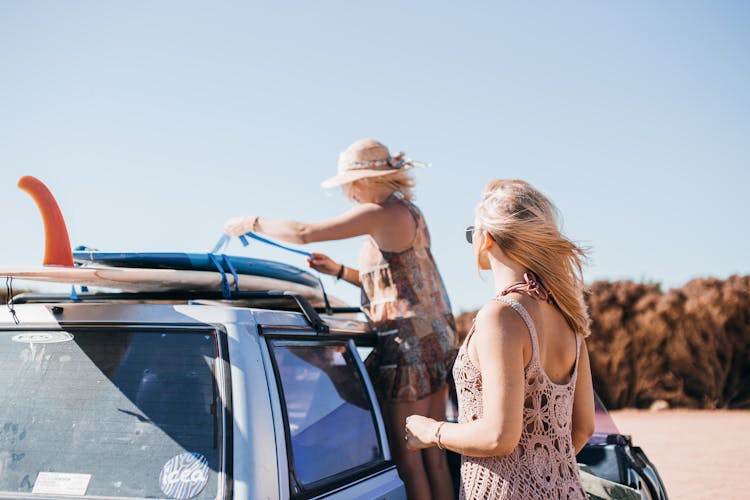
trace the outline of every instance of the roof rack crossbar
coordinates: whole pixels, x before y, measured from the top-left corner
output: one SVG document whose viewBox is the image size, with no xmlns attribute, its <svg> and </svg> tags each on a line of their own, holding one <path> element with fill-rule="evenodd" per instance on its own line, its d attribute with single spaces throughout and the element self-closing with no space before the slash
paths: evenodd
<svg viewBox="0 0 750 500">
<path fill-rule="evenodd" d="M 295 302 L 298 308 L 312 328 L 319 333 L 329 333 L 329 327 L 310 303 L 304 296 L 286 291 L 232 291 L 228 297 L 224 296 L 222 292 L 210 290 L 198 291 L 140 292 L 106 293 L 78 293 L 76 302 L 151 300 L 170 300 L 185 301 L 202 299 L 211 300 L 241 300 L 264 299 Z M 24 293 L 13 297 L 13 304 L 42 303 L 50 303 L 71 302 L 70 294 L 54 294 Z"/>
<path fill-rule="evenodd" d="M 324 307 L 314 307 L 315 310 L 320 313 L 323 312 L 327 314 L 345 314 L 360 313 L 364 313 L 361 307 L 343 306 L 335 307 L 337 306 L 332 306 L 329 311 Z"/>
</svg>

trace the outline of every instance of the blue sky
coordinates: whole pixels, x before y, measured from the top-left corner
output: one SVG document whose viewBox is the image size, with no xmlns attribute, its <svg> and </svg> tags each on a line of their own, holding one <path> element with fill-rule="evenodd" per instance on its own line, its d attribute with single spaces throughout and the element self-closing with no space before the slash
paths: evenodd
<svg viewBox="0 0 750 500">
<path fill-rule="evenodd" d="M 74 243 L 112 251 L 207 251 L 219 236 L 226 217 L 243 214 L 312 220 L 333 216 L 349 206 L 341 194 L 320 189 L 319 182 L 335 172 L 337 153 L 359 137 L 372 137 L 434 166 L 417 171 L 417 200 L 429 223 L 435 254 L 456 310 L 478 307 L 493 293 L 488 277 L 481 281 L 462 235 L 484 184 L 494 178 L 524 178 L 546 192 L 563 212 L 565 234 L 593 249 L 586 279 L 635 279 L 679 286 L 693 277 L 750 273 L 748 224 L 750 173 L 750 4 L 743 2 L 431 2 L 47 2 L 6 0 L 0 4 L 0 199 L 4 215 L 0 267 L 41 263 L 43 252 L 42 226 L 34 204 L 15 186 L 20 175 L 31 174 L 45 180 L 59 199 Z M 310 245 L 354 265 L 361 240 Z M 235 243 L 229 251 L 303 264 L 298 257 L 255 245 L 248 250 Z M 359 295 L 352 287 L 330 283 L 331 292 L 354 302 Z"/>
</svg>

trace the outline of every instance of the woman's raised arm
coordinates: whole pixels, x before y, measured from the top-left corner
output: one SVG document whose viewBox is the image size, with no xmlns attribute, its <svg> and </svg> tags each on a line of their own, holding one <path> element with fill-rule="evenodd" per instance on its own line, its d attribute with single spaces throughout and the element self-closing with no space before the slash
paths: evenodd
<svg viewBox="0 0 750 500">
<path fill-rule="evenodd" d="M 303 244 L 321 241 L 338 240 L 368 234 L 373 234 L 377 227 L 385 223 L 387 215 L 380 205 L 373 203 L 363 203 L 353 207 L 342 215 L 321 221 L 315 222 L 305 222 L 290 220 L 285 220 L 254 216 L 242 216 L 229 219 L 225 224 L 225 232 L 232 236 L 237 236 L 250 231 L 258 232 L 290 243 Z"/>
</svg>

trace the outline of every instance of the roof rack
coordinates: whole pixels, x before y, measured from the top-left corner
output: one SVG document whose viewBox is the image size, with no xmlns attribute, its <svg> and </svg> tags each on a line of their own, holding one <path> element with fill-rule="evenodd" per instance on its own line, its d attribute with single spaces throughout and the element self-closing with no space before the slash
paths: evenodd
<svg viewBox="0 0 750 500">
<path fill-rule="evenodd" d="M 229 296 L 225 296 L 222 292 L 210 290 L 189 291 L 151 292 L 95 293 L 84 292 L 77 293 L 75 298 L 65 293 L 50 294 L 32 293 L 24 293 L 14 296 L 12 300 L 12 304 L 80 302 L 117 301 L 142 301 L 153 300 L 176 301 L 186 301 L 203 299 L 228 301 L 237 300 L 255 300 L 290 301 L 294 303 L 314 330 L 319 333 L 326 333 L 330 331 L 328 324 L 321 318 L 318 312 L 325 312 L 329 314 L 362 312 L 359 308 L 352 307 L 314 308 L 304 296 L 287 291 L 232 291 Z"/>
</svg>

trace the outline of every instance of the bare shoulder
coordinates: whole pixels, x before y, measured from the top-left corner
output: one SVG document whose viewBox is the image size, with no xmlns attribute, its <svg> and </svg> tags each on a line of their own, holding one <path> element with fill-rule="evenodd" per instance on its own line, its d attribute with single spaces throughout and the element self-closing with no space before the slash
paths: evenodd
<svg viewBox="0 0 750 500">
<path fill-rule="evenodd" d="M 368 205 L 374 205 L 378 208 L 372 208 L 374 214 L 373 219 L 376 219 L 372 234 L 375 238 L 380 248 L 387 251 L 401 251 L 410 247 L 416 235 L 416 223 L 408 207 L 401 203 L 386 203 L 384 204 L 365 204 Z"/>
<path fill-rule="evenodd" d="M 412 220 L 413 216 L 410 209 L 405 203 L 397 202 L 391 202 L 380 205 L 384 212 L 388 214 L 393 217 Z"/>
<path fill-rule="evenodd" d="M 474 336 L 487 341 L 498 341 L 504 344 L 523 344 L 528 337 L 526 324 L 516 310 L 507 303 L 495 300 L 489 300 L 478 312 L 476 318 L 476 323 Z"/>
<path fill-rule="evenodd" d="M 349 209 L 348 213 L 353 214 L 382 214 L 386 212 L 386 208 L 381 205 L 374 203 L 356 203 L 353 207 Z"/>
<path fill-rule="evenodd" d="M 350 214 L 362 217 L 373 217 L 390 222 L 393 222 L 398 219 L 406 217 L 411 217 L 408 208 L 407 208 L 400 204 L 382 204 L 366 202 L 367 203 L 358 203 L 351 208 L 348 212 Z"/>
<path fill-rule="evenodd" d="M 351 223 L 363 225 L 371 230 L 387 221 L 389 217 L 383 206 L 373 203 L 357 203 L 342 215 L 337 218 L 344 223 Z"/>
</svg>

